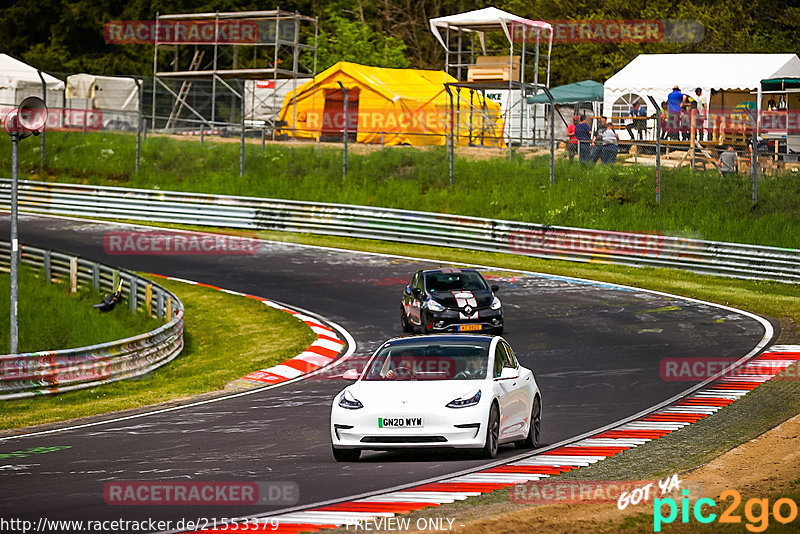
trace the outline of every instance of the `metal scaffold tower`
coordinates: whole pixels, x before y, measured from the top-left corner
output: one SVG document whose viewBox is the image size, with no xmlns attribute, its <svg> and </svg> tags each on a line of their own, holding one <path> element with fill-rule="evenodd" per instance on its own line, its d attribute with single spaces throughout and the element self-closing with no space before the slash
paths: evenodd
<svg viewBox="0 0 800 534">
<path fill-rule="evenodd" d="M 151 128 L 173 131 L 179 121 L 208 128 L 243 121 L 245 114 L 245 100 L 271 98 L 273 109 L 280 106 L 278 88 L 297 90 L 297 80 L 312 77 L 316 74 L 316 55 L 319 19 L 277 9 L 269 11 L 227 12 L 156 15 L 153 71 L 154 69 Z M 259 87 L 265 84 L 273 89 L 269 96 L 245 88 L 246 82 Z M 161 91 L 162 108 L 158 108 L 157 97 Z M 164 94 L 170 95 L 167 108 Z M 159 114 L 159 109 L 168 109 L 168 113 Z M 239 113 L 239 121 L 232 120 Z M 257 104 L 251 102 L 250 110 Z M 223 110 L 229 114 L 221 117 Z"/>
</svg>

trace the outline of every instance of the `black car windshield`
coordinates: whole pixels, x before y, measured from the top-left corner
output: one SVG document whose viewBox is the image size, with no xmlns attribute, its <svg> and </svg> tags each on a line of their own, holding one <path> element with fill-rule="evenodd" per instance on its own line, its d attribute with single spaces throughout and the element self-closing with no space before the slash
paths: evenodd
<svg viewBox="0 0 800 534">
<path fill-rule="evenodd" d="M 474 380 L 485 379 L 488 360 L 488 346 L 463 343 L 446 344 L 385 346 L 371 361 L 362 379 L 366 381 L 397 381 L 462 380 Z"/>
<path fill-rule="evenodd" d="M 425 281 L 427 290 L 432 293 L 447 291 L 457 291 L 461 290 L 470 291 L 480 291 L 489 289 L 486 283 L 480 274 L 476 272 L 463 271 L 450 273 L 440 272 L 430 272 L 425 274 Z"/>
</svg>

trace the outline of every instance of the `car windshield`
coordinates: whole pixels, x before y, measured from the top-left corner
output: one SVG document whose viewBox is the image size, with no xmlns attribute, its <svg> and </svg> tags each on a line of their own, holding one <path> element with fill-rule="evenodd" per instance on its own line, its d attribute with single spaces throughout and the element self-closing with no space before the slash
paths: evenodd
<svg viewBox="0 0 800 534">
<path fill-rule="evenodd" d="M 437 292 L 465 290 L 466 291 L 475 291 L 488 290 L 488 286 L 479 273 L 475 272 L 462 272 L 449 273 L 441 272 L 431 272 L 426 274 L 425 279 L 426 286 L 429 292 L 433 293 Z"/>
<path fill-rule="evenodd" d="M 442 344 L 385 346 L 372 360 L 363 376 L 362 380 L 371 381 L 417 381 L 440 380 L 474 380 L 485 379 L 488 360 L 488 350 L 487 346 L 465 343 L 454 343 L 452 344 Z"/>
</svg>

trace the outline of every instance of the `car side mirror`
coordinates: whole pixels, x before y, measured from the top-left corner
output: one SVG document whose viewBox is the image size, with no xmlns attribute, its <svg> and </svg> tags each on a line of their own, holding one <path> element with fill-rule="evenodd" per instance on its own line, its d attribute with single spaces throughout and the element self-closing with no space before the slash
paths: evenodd
<svg viewBox="0 0 800 534">
<path fill-rule="evenodd" d="M 342 379 L 347 380 L 356 380 L 359 378 L 359 374 L 358 370 L 354 369 L 349 369 L 342 374 Z"/>
<path fill-rule="evenodd" d="M 492 285 L 491 288 L 492 291 L 496 293 L 497 292 L 499 291 L 500 287 L 497 285 Z"/>
<path fill-rule="evenodd" d="M 411 288 L 411 293 L 417 298 L 421 298 L 422 292 L 419 288 L 415 287 Z"/>
</svg>

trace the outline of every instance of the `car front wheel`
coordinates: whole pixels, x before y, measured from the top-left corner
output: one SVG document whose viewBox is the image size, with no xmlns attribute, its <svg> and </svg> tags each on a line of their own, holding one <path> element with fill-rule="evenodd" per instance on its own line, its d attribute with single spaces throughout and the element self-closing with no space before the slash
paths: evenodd
<svg viewBox="0 0 800 534">
<path fill-rule="evenodd" d="M 405 311 L 401 305 L 401 327 L 403 332 L 409 333 L 413 332 L 413 326 L 409 322 Z"/>
<path fill-rule="evenodd" d="M 499 423 L 500 421 L 498 405 L 492 403 L 487 422 L 487 428 L 485 444 L 481 451 L 483 457 L 490 459 L 496 457 L 498 451 L 499 441 Z"/>
<path fill-rule="evenodd" d="M 357 461 L 360 457 L 361 453 L 361 449 L 337 449 L 336 447 L 332 447 L 332 452 L 334 459 L 338 462 L 353 462 Z"/>
</svg>

